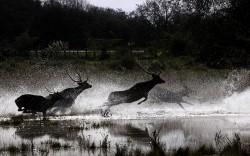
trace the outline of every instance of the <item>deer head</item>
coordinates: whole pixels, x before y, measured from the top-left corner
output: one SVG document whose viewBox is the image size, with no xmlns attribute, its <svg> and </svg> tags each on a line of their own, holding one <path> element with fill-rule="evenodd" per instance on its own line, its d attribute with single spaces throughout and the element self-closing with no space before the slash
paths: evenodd
<svg viewBox="0 0 250 156">
<path fill-rule="evenodd" d="M 165 81 L 160 77 L 161 71 L 155 72 L 157 71 L 151 72 L 150 72 L 143 68 L 142 66 L 136 58 L 137 63 L 138 63 L 140 68 L 146 73 L 152 76 L 153 80 L 158 84 L 165 83 Z"/>
<path fill-rule="evenodd" d="M 78 85 L 79 86 L 86 89 L 89 88 L 91 88 L 93 86 L 91 85 L 87 82 L 88 80 L 88 76 L 87 79 L 84 81 L 82 81 L 80 74 L 77 72 L 76 72 L 78 76 L 78 80 L 74 80 L 69 74 L 67 71 L 67 74 L 74 83 L 75 81 Z"/>
</svg>

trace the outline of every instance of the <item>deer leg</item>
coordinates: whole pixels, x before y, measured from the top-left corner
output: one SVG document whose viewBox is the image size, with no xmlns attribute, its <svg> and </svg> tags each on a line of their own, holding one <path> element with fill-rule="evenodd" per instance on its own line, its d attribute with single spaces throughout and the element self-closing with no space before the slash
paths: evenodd
<svg viewBox="0 0 250 156">
<path fill-rule="evenodd" d="M 184 101 L 184 103 L 191 105 L 195 105 L 194 104 Z"/>
<path fill-rule="evenodd" d="M 144 102 L 148 99 L 148 95 L 147 95 L 143 98 L 146 98 L 137 104 L 139 105 Z"/>
<path fill-rule="evenodd" d="M 107 110 L 105 113 L 105 117 L 108 117 L 110 112 L 110 110 Z"/>
<path fill-rule="evenodd" d="M 46 111 L 41 112 L 43 113 L 43 116 L 45 119 L 46 115 Z"/>
<path fill-rule="evenodd" d="M 181 102 L 177 103 L 181 108 L 185 110 L 185 109 L 181 103 L 179 103 Z"/>
<path fill-rule="evenodd" d="M 59 110 L 59 108 L 57 107 L 53 110 L 52 110 L 51 114 L 56 114 Z"/>
<path fill-rule="evenodd" d="M 35 115 L 37 113 L 34 111 L 32 111 L 32 115 Z"/>
<path fill-rule="evenodd" d="M 112 106 L 108 106 L 104 111 L 102 114 L 104 117 L 107 117 L 110 111 L 110 107 Z"/>
<path fill-rule="evenodd" d="M 23 107 L 18 107 L 18 111 L 22 111 L 25 110 L 21 108 Z"/>
<path fill-rule="evenodd" d="M 110 114 L 110 109 L 106 109 L 103 114 L 104 117 L 108 117 L 109 112 Z"/>
</svg>

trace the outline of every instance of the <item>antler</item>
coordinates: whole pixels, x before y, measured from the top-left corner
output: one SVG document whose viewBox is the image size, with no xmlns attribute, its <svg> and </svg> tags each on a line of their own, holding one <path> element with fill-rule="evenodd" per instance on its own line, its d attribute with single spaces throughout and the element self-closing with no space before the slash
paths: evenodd
<svg viewBox="0 0 250 156">
<path fill-rule="evenodd" d="M 78 71 L 76 71 L 77 75 L 78 75 L 79 81 L 77 82 L 82 82 L 81 76 L 80 75 Z"/>
<path fill-rule="evenodd" d="M 66 72 L 69 77 L 73 82 L 78 82 L 76 83 L 81 82 L 82 82 L 81 79 L 81 77 L 79 73 L 77 72 L 79 79 L 79 81 L 73 79 L 70 75 L 66 69 Z"/>
<path fill-rule="evenodd" d="M 87 78 L 85 81 L 86 83 L 88 80 L 88 75 Z"/>
<path fill-rule="evenodd" d="M 144 68 L 142 66 L 136 57 L 135 59 L 139 65 L 139 66 L 142 70 L 148 74 L 153 75 L 160 75 L 161 73 L 160 69 L 158 73 L 159 74 L 156 74 L 156 70 L 154 68 L 154 72 L 150 72 L 148 71 Z"/>
<path fill-rule="evenodd" d="M 46 90 L 50 93 L 55 93 L 55 90 L 54 92 L 50 91 L 49 90 L 45 85 Z"/>
<path fill-rule="evenodd" d="M 140 63 L 136 57 L 135 59 L 139 65 L 139 66 L 142 70 L 148 74 L 153 75 L 155 73 L 150 72 L 143 68 L 141 64 Z"/>
<path fill-rule="evenodd" d="M 79 82 L 83 82 L 80 74 L 77 70 L 76 72 L 77 76 L 78 74 L 78 78 L 79 80 L 78 81 L 73 79 L 68 72 L 67 70 L 66 72 L 68 76 L 69 76 L 72 81 L 79 83 Z M 86 83 L 88 81 L 88 77 L 87 76 Z"/>
</svg>

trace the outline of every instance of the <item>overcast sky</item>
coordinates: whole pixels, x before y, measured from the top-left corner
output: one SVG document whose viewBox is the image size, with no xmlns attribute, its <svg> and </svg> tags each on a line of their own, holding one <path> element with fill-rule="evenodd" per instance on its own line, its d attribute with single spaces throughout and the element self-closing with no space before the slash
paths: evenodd
<svg viewBox="0 0 250 156">
<path fill-rule="evenodd" d="M 96 6 L 103 7 L 107 7 L 115 9 L 121 9 L 127 12 L 129 12 L 135 9 L 136 9 L 136 4 L 141 4 L 146 0 L 89 0 L 87 1 L 91 3 L 89 4 L 92 4 Z"/>
</svg>

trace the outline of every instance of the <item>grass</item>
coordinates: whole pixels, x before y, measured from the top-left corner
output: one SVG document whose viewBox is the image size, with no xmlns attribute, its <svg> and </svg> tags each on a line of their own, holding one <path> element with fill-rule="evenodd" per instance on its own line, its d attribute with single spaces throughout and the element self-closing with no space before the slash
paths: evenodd
<svg viewBox="0 0 250 156">
<path fill-rule="evenodd" d="M 20 150 L 17 146 L 13 145 L 9 145 L 6 149 L 6 151 L 9 151 L 11 153 L 16 153 L 20 151 Z"/>
<path fill-rule="evenodd" d="M 247 153 L 249 146 L 243 148 L 239 135 L 233 132 L 233 138 L 229 139 L 227 135 L 222 135 L 221 132 L 218 132 L 215 137 L 215 141 L 217 142 L 215 146 L 209 146 L 203 145 L 198 148 L 194 150 L 189 147 L 180 147 L 174 150 L 168 151 L 165 150 L 160 142 L 159 133 L 161 131 L 154 131 L 151 136 L 151 150 L 146 152 L 139 148 L 135 148 L 127 145 L 121 145 L 116 143 L 115 149 L 110 149 L 110 141 L 108 141 L 108 135 L 103 135 L 103 140 L 100 141 L 100 147 L 96 146 L 95 142 L 90 142 L 90 137 L 86 140 L 82 141 L 87 142 L 83 147 L 83 144 L 78 144 L 85 149 L 94 151 L 99 150 L 107 151 L 108 148 L 111 151 L 113 156 L 199 156 L 203 155 L 234 156 L 245 156 L 250 155 L 250 153 Z M 50 149 L 55 150 L 69 149 L 72 147 L 67 143 L 62 143 L 58 141 L 54 140 L 49 140 L 41 144 L 46 144 L 45 148 L 33 147 L 33 149 L 39 148 L 42 155 L 48 155 Z M 25 152 L 32 151 L 30 147 L 31 145 L 22 142 L 22 145 L 15 145 L 11 144 L 0 149 L 0 152 L 8 152 L 11 154 L 19 153 L 20 152 L 24 153 Z"/>
<path fill-rule="evenodd" d="M 91 128 L 96 129 L 108 127 L 112 127 L 113 125 L 113 123 L 105 121 L 101 121 L 100 123 L 96 123 L 94 122 L 91 126 Z"/>
<path fill-rule="evenodd" d="M 23 123 L 24 121 L 27 117 L 26 117 L 22 115 L 17 115 L 19 116 L 13 116 L 9 119 L 0 121 L 0 126 L 17 126 Z"/>
<path fill-rule="evenodd" d="M 58 149 L 62 147 L 61 143 L 57 142 L 52 142 L 50 145 L 50 147 L 54 149 Z"/>
<path fill-rule="evenodd" d="M 65 143 L 63 144 L 58 141 L 53 140 L 49 140 L 47 141 L 43 144 L 49 145 L 50 148 L 53 149 L 58 149 L 56 150 L 64 149 L 68 149 L 72 147 L 67 143 Z M 40 143 L 42 144 L 44 143 Z"/>
<path fill-rule="evenodd" d="M 110 135 L 106 135 L 102 134 L 103 138 L 103 141 L 102 139 L 100 147 L 106 149 L 109 147 L 110 147 L 110 142 L 108 140 L 108 136 Z"/>
<path fill-rule="evenodd" d="M 71 126 L 70 125 L 69 130 L 76 131 L 84 130 L 85 129 L 84 126 L 85 125 L 81 126 Z"/>
<path fill-rule="evenodd" d="M 22 152 L 26 152 L 30 150 L 29 145 L 22 142 L 21 145 L 21 150 Z"/>
<path fill-rule="evenodd" d="M 129 149 L 128 150 L 128 146 L 121 146 L 118 144 L 116 144 L 116 150 L 114 154 L 116 156 L 129 156 L 127 155 L 136 156 L 169 156 L 167 155 L 174 156 L 198 156 L 209 155 L 230 156 L 249 156 L 250 154 L 250 153 L 247 153 L 247 149 L 245 147 L 243 150 L 239 135 L 235 133 L 233 133 L 233 138 L 229 139 L 227 135 L 221 135 L 220 131 L 217 135 L 216 133 L 215 141 L 220 139 L 220 143 L 222 143 L 226 145 L 224 146 L 218 144 L 217 143 L 215 147 L 211 146 L 202 145 L 202 146 L 195 150 L 190 149 L 192 148 L 186 147 L 180 147 L 174 150 L 168 152 L 164 150 L 163 149 L 162 145 L 160 144 L 159 137 L 158 138 L 159 131 L 154 131 L 152 136 L 151 137 L 152 146 L 151 150 L 145 153 L 143 153 L 141 149 L 135 149 L 137 150 Z"/>
<path fill-rule="evenodd" d="M 129 155 L 129 152 L 127 147 L 125 146 L 121 146 L 120 148 L 119 144 L 116 144 L 116 151 L 114 155 L 117 156 L 125 156 Z"/>
<path fill-rule="evenodd" d="M 12 144 L 5 146 L 2 148 L 0 148 L 0 152 L 8 152 L 12 154 L 18 153 L 22 152 L 23 153 L 30 151 L 29 145 L 23 142 L 22 141 L 21 145 L 16 145 Z"/>
</svg>

